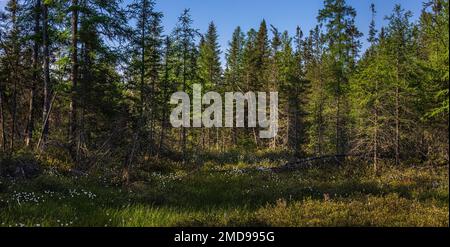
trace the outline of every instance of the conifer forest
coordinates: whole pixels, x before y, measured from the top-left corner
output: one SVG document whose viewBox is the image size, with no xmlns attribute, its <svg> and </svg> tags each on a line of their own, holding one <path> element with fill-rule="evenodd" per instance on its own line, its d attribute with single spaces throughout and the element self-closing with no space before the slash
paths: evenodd
<svg viewBox="0 0 450 247">
<path fill-rule="evenodd" d="M 420 3 L 421 12 L 416 14 L 398 4 L 388 12 L 378 11 L 385 1 L 374 0 L 365 11 L 371 21 L 363 24 L 357 21 L 358 11 L 346 0 L 321 0 L 312 29 L 303 27 L 301 21 L 294 31 L 272 24 L 270 19 L 257 20 L 260 24 L 251 28 L 236 27 L 227 37 L 218 34 L 221 28 L 212 18 L 205 31 L 196 27 L 195 9 L 186 9 L 180 13 L 173 28 L 164 27 L 165 14 L 157 8 L 160 0 L 0 0 L 4 7 L 0 11 L 0 227 L 79 226 L 121 227 L 136 226 L 295 226 L 449 226 L 449 0 L 411 0 Z M 209 100 L 200 101 L 203 119 L 215 117 L 213 126 L 195 125 L 196 115 L 191 109 L 186 117 L 188 125 L 174 126 L 172 121 L 175 104 L 171 101 L 173 93 L 184 92 L 195 102 L 194 84 L 202 87 L 202 94 L 215 91 L 225 101 L 226 92 L 278 92 L 277 131 L 273 138 L 262 138 L 259 133 L 267 127 L 250 123 L 250 102 L 245 105 L 245 126 L 227 125 L 225 104 L 214 114 L 208 115 Z M 227 46 L 221 45 L 221 38 L 227 38 Z M 285 15 L 294 21 L 301 17 Z M 360 27 L 369 27 L 364 34 Z"/>
</svg>

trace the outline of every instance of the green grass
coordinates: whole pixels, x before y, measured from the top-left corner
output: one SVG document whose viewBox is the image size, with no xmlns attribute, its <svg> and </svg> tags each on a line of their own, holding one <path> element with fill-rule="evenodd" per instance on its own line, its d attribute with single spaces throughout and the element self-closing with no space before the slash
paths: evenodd
<svg viewBox="0 0 450 247">
<path fill-rule="evenodd" d="M 244 166 L 239 161 L 236 165 L 224 164 L 218 169 L 213 165 L 206 165 L 194 174 L 180 169 L 167 174 L 149 173 L 139 176 L 142 182 L 136 182 L 125 188 L 114 184 L 108 179 L 95 177 L 81 178 L 72 178 L 60 175 L 42 175 L 35 179 L 15 182 L 3 180 L 0 184 L 0 226 L 214 226 L 449 226 L 449 194 L 448 167 L 430 168 L 384 168 L 379 176 L 375 176 L 369 167 L 361 166 L 348 166 L 337 168 L 318 168 L 280 174 L 255 171 L 242 172 L 235 168 Z"/>
</svg>

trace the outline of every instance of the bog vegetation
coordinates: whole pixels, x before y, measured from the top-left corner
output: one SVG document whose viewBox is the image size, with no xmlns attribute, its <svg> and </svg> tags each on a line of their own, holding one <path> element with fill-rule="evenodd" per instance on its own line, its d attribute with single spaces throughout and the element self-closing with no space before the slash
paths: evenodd
<svg viewBox="0 0 450 247">
<path fill-rule="evenodd" d="M 260 26 L 246 31 L 237 26 L 227 47 L 219 47 L 216 25 L 212 21 L 206 33 L 198 31 L 188 8 L 182 12 L 174 30 L 164 30 L 162 23 L 163 14 L 156 9 L 154 0 L 135 0 L 127 5 L 119 0 L 104 1 L 84 0 L 9 0 L 0 16 L 0 226 L 329 226 L 448 226 L 449 98 L 449 0 L 425 0 L 419 21 L 411 21 L 412 14 L 398 5 L 389 13 L 377 13 L 375 5 L 371 5 L 372 20 L 369 33 L 362 35 L 355 22 L 356 11 L 343 0 L 326 0 L 317 16 L 317 26 L 311 30 L 282 31 L 262 20 Z M 179 90 L 191 94 L 194 83 L 200 83 L 204 91 L 229 92 L 279 92 L 279 134 L 273 139 L 259 139 L 259 128 L 173 128 L 170 124 L 170 96 Z M 386 25 L 377 30 L 375 15 L 386 15 Z M 371 44 L 365 51 L 360 50 L 363 38 Z M 226 63 L 222 65 L 220 56 L 223 51 Z"/>
</svg>

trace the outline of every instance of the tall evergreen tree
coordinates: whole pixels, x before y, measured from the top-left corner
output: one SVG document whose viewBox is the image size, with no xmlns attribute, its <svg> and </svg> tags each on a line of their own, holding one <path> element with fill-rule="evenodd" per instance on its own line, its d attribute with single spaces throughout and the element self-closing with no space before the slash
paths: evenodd
<svg viewBox="0 0 450 247">
<path fill-rule="evenodd" d="M 448 71 L 449 63 L 449 4 L 448 0 L 432 0 L 425 2 L 420 20 L 420 53 L 420 60 L 426 76 L 422 77 L 421 83 L 419 85 L 419 91 L 421 94 L 420 107 L 421 121 L 426 128 L 423 139 L 424 145 L 422 149 L 425 156 L 437 162 L 449 162 L 449 155 L 448 140 L 447 136 L 449 123 L 449 75 Z"/>
<path fill-rule="evenodd" d="M 240 27 L 238 26 L 234 31 L 232 37 L 231 42 L 229 42 L 229 47 L 225 55 L 226 59 L 226 68 L 224 74 L 225 86 L 226 90 L 231 91 L 239 91 L 244 83 L 244 69 L 243 56 L 245 41 L 245 36 Z M 234 127 L 230 130 L 232 130 L 232 140 L 233 146 L 237 146 L 238 136 L 238 129 Z"/>
<path fill-rule="evenodd" d="M 126 167 L 133 163 L 137 150 L 141 154 L 155 153 L 155 133 L 156 116 L 159 104 L 157 93 L 161 85 L 160 74 L 162 63 L 163 41 L 162 33 L 163 29 L 161 23 L 162 13 L 155 10 L 155 2 L 152 0 L 136 1 L 128 6 L 128 10 L 130 17 L 136 21 L 136 25 L 132 29 L 130 43 L 130 54 L 132 54 L 129 69 L 130 78 L 129 85 L 130 89 L 136 96 L 133 101 L 135 102 L 135 106 L 133 110 L 135 115 L 133 124 L 134 132 L 126 162 Z"/>
<path fill-rule="evenodd" d="M 395 163 L 399 164 L 401 160 L 400 160 L 402 141 L 401 139 L 403 126 L 406 128 L 407 121 L 403 121 L 406 117 L 404 114 L 409 111 L 411 104 L 409 95 L 411 88 L 407 79 L 410 77 L 412 65 L 415 63 L 410 55 L 414 48 L 413 38 L 414 40 L 413 25 L 410 21 L 412 14 L 410 11 L 405 11 L 400 5 L 396 5 L 392 14 L 386 18 L 389 22 L 386 32 L 387 38 L 386 46 L 389 58 L 392 63 L 392 68 L 394 68 L 394 83 L 393 88 L 394 108 L 393 110 L 394 114 L 393 118 L 394 124 L 394 141 Z"/>
<path fill-rule="evenodd" d="M 218 42 L 217 28 L 212 21 L 209 25 L 207 33 L 203 36 L 203 41 L 200 46 L 199 55 L 199 76 L 203 83 L 205 90 L 212 87 L 214 85 L 220 84 L 222 73 L 222 69 L 221 65 L 220 58 L 221 51 Z"/>
<path fill-rule="evenodd" d="M 268 34 L 268 30 L 267 25 L 265 19 L 261 23 L 254 42 L 255 50 L 255 64 L 254 64 L 256 72 L 256 80 L 257 80 L 255 85 L 253 85 L 254 90 L 269 89 L 268 70 L 269 66 L 270 50 L 270 44 Z"/>
<path fill-rule="evenodd" d="M 36 102 L 37 86 L 40 81 L 40 59 L 41 37 L 41 0 L 35 0 L 32 9 L 32 14 L 34 22 L 33 33 L 33 57 L 32 66 L 33 70 L 32 73 L 32 82 L 30 88 L 29 107 L 27 123 L 27 127 L 25 135 L 25 145 L 29 146 L 32 138 L 35 125 L 35 120 Z"/>
<path fill-rule="evenodd" d="M 355 25 L 356 12 L 354 8 L 346 4 L 345 0 L 325 0 L 323 9 L 319 11 L 318 20 L 320 24 L 324 25 L 326 29 L 325 38 L 327 45 L 326 61 L 328 73 L 328 85 L 335 100 L 333 109 L 335 116 L 335 135 L 334 139 L 335 147 L 335 153 L 340 154 L 345 154 L 348 150 L 348 113 L 349 109 L 347 99 L 348 79 L 349 75 L 354 67 L 355 61 L 359 46 L 359 38 L 361 34 Z"/>
<path fill-rule="evenodd" d="M 198 30 L 192 27 L 192 20 L 189 9 L 185 9 L 178 19 L 178 22 L 173 33 L 174 37 L 174 50 L 177 60 L 175 72 L 182 91 L 187 92 L 189 88 L 197 77 L 197 69 L 195 65 L 198 56 L 195 40 L 199 35 Z M 187 153 L 187 133 L 186 128 L 182 127 L 180 140 L 182 152 L 185 156 Z"/>
<path fill-rule="evenodd" d="M 71 18 L 70 22 L 71 28 L 71 45 L 70 49 L 71 57 L 71 71 L 70 75 L 71 85 L 71 99 L 70 103 L 69 132 L 69 143 L 71 147 L 72 156 L 78 157 L 78 154 L 75 154 L 77 146 L 77 134 L 78 104 L 77 93 L 78 81 L 79 77 L 78 70 L 79 66 L 78 61 L 78 39 L 79 17 L 79 4 L 78 0 L 72 0 L 70 8 L 71 10 Z"/>
<path fill-rule="evenodd" d="M 317 25 L 312 31 L 311 29 L 309 36 L 306 40 L 304 48 L 306 77 L 311 83 L 311 89 L 309 95 L 310 100 L 309 100 L 307 108 L 310 113 L 308 117 L 309 126 L 307 131 L 309 138 L 309 152 L 314 153 L 320 156 L 333 150 L 330 146 L 331 142 L 328 138 L 331 136 L 327 127 L 327 122 L 331 120 L 329 111 L 327 111 L 326 107 L 329 102 L 330 98 L 327 92 L 328 91 L 325 85 L 325 72 L 324 55 L 325 51 L 323 34 L 320 31 L 319 27 Z"/>
<path fill-rule="evenodd" d="M 226 83 L 231 90 L 237 90 L 237 85 L 242 82 L 243 76 L 243 53 L 245 40 L 245 36 L 240 27 L 237 27 L 234 31 L 226 55 L 226 69 L 224 74 Z"/>
<path fill-rule="evenodd" d="M 382 47 L 386 44 L 385 34 L 383 30 L 379 39 L 377 36 L 377 31 L 375 28 L 375 6 L 371 4 L 372 19 L 369 29 L 369 35 L 368 39 L 370 46 L 359 63 L 359 68 L 352 76 L 350 81 L 351 89 L 351 95 L 353 102 L 353 115 L 356 119 L 355 123 L 356 135 L 354 145 L 354 151 L 365 153 L 369 158 L 372 153 L 373 166 L 376 173 L 378 170 L 378 158 L 390 147 L 383 145 L 383 141 L 392 134 L 388 131 L 388 113 L 386 110 L 388 98 L 386 96 L 389 89 L 389 83 L 392 79 L 390 71 L 390 65 L 385 52 Z"/>
</svg>

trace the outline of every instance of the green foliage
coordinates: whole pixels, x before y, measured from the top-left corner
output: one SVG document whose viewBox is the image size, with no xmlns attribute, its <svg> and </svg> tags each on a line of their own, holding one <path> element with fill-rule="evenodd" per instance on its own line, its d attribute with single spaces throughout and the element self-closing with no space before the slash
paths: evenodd
<svg viewBox="0 0 450 247">
<path fill-rule="evenodd" d="M 244 78 L 243 77 L 244 72 L 243 69 L 243 52 L 245 40 L 245 36 L 240 27 L 237 27 L 234 31 L 226 55 L 226 68 L 224 74 L 226 84 L 231 91 L 237 91 L 240 84 L 242 84 Z"/>
<path fill-rule="evenodd" d="M 370 227 L 374 226 L 395 227 L 400 227 L 415 226 L 419 227 L 432 226 L 447 226 L 448 222 L 444 220 L 448 215 L 445 210 L 436 208 L 431 204 L 425 204 L 401 198 L 396 193 L 381 197 L 368 196 L 357 200 L 329 201 L 319 203 L 313 199 L 308 199 L 301 202 L 287 203 L 281 200 L 272 206 L 268 206 L 258 211 L 258 218 L 272 226 L 310 227 L 325 226 L 361 226 Z"/>
<path fill-rule="evenodd" d="M 0 214 L 3 226 L 15 225 L 36 226 L 207 226 L 448 226 L 448 168 L 396 168 L 384 167 L 379 176 L 374 176 L 372 170 L 360 165 L 350 166 L 346 169 L 338 168 L 311 169 L 287 174 L 273 174 L 255 170 L 243 172 L 234 165 L 223 170 L 207 169 L 193 174 L 181 171 L 169 174 L 151 173 L 145 183 L 134 183 L 126 188 L 117 187 L 113 184 L 92 178 L 70 178 L 51 175 L 45 175 L 31 181 L 5 185 L 6 191 L 0 192 Z"/>
<path fill-rule="evenodd" d="M 207 32 L 202 38 L 202 42 L 200 42 L 198 63 L 199 71 L 199 77 L 202 82 L 203 88 L 205 91 L 209 91 L 209 89 L 216 85 L 220 85 L 221 81 L 222 69 L 220 61 L 220 47 L 218 43 L 218 39 L 217 30 L 215 25 L 212 21 L 208 28 Z"/>
<path fill-rule="evenodd" d="M 433 119 L 448 118 L 449 106 L 449 95 L 448 91 L 449 85 L 449 72 L 448 68 L 449 64 L 449 4 L 447 0 L 437 0 L 427 2 L 425 6 L 430 10 L 422 12 L 421 22 L 422 30 L 422 39 L 425 47 L 424 52 L 426 57 L 424 64 L 429 74 L 423 82 L 427 88 L 427 96 L 429 101 L 434 102 L 433 106 L 425 112 L 425 117 Z"/>
<path fill-rule="evenodd" d="M 212 21 L 204 35 L 200 34 L 188 8 L 182 12 L 173 31 L 165 33 L 162 23 L 163 13 L 157 11 L 155 0 L 136 0 L 123 7 L 120 1 L 41 1 L 9 0 L 5 9 L 0 14 L 0 222 L 4 225 L 79 226 L 319 226 L 448 226 L 448 171 L 438 166 L 448 164 L 449 58 L 448 0 L 426 0 L 419 22 L 411 22 L 412 13 L 397 5 L 386 19 L 387 25 L 377 30 L 375 5 L 371 5 L 372 18 L 367 39 L 371 44 L 365 52 L 360 52 L 362 35 L 356 25 L 356 10 L 344 0 L 325 0 L 317 18 L 318 25 L 305 35 L 299 26 L 292 35 L 262 19 L 258 27 L 242 30 L 239 26 L 234 31 L 225 55 L 225 69 L 221 65 L 218 27 Z M 170 127 L 170 94 L 180 90 L 190 94 L 194 83 L 201 83 L 205 91 L 228 92 L 279 92 L 279 132 L 276 138 L 265 140 L 257 136 L 258 128 L 187 129 Z M 349 154 L 352 158 L 338 160 L 340 168 L 321 166 L 287 174 L 271 173 L 270 169 L 304 157 L 321 157 L 336 154 Z M 352 157 L 358 157 L 361 163 L 355 164 Z"/>
<path fill-rule="evenodd" d="M 427 155 L 430 162 L 442 162 L 435 159 L 420 146 L 415 144 L 417 139 L 413 135 L 404 134 L 403 130 L 421 129 L 423 138 L 427 139 L 429 135 L 426 131 L 434 125 L 445 125 L 445 120 L 439 117 L 445 117 L 445 112 L 434 119 L 434 123 L 423 119 L 432 112 L 429 104 L 437 106 L 439 102 L 431 103 L 432 94 L 437 93 L 439 85 L 448 84 L 448 80 L 434 83 L 430 80 L 430 58 L 421 54 L 419 47 L 425 47 L 429 44 L 420 44 L 422 41 L 417 37 L 427 37 L 427 25 L 417 26 L 410 22 L 411 13 L 402 9 L 398 4 L 394 9 L 393 14 L 386 18 L 389 22 L 387 28 L 381 30 L 379 37 L 371 37 L 372 45 L 358 64 L 357 70 L 352 76 L 350 82 L 350 89 L 352 101 L 352 116 L 355 120 L 355 146 L 360 152 L 371 153 L 377 157 L 385 157 L 394 152 L 398 144 L 401 154 L 408 150 L 416 150 L 415 155 L 410 153 L 409 158 L 422 158 Z M 424 12 L 422 19 L 426 20 L 432 13 Z M 448 52 L 448 48 L 442 47 L 442 53 Z M 439 153 L 441 150 L 435 149 L 434 153 Z M 441 100 L 441 104 L 445 105 L 445 100 Z M 445 12 L 439 12 L 440 16 Z M 376 29 L 371 32 L 376 33 Z M 416 155 L 421 154 L 422 157 Z"/>
</svg>

